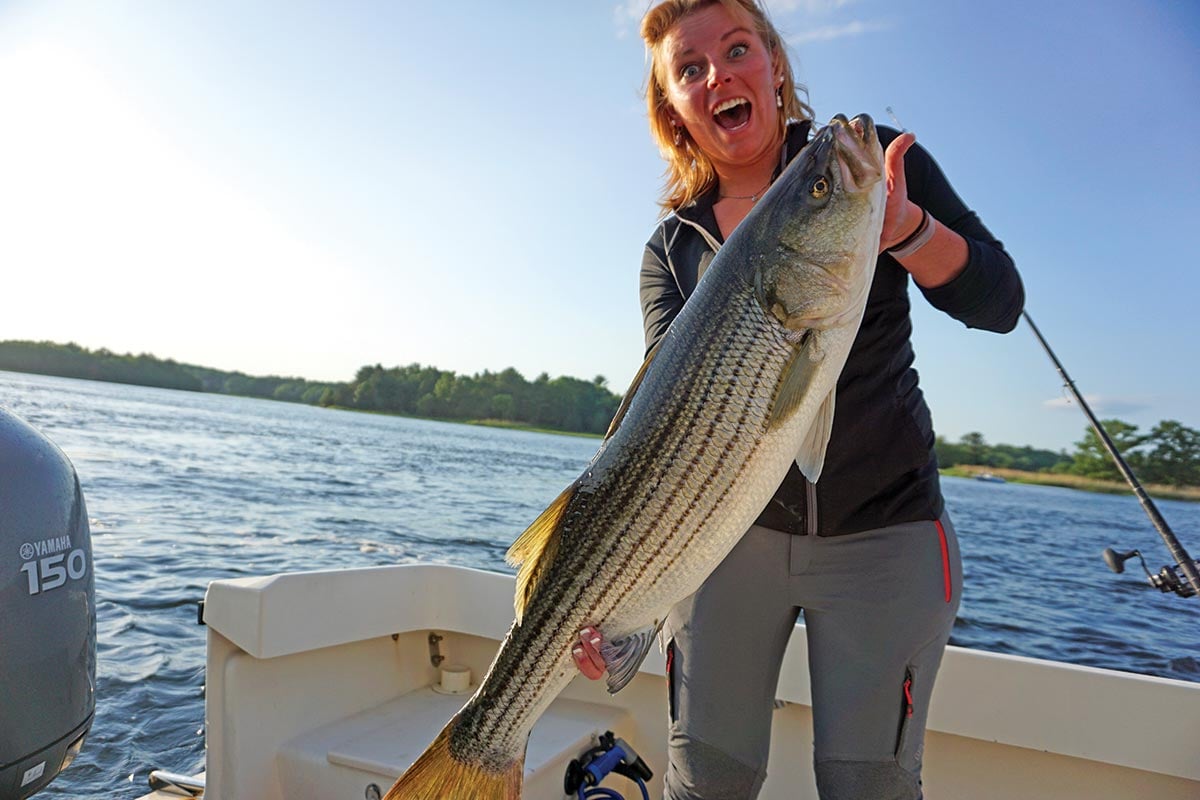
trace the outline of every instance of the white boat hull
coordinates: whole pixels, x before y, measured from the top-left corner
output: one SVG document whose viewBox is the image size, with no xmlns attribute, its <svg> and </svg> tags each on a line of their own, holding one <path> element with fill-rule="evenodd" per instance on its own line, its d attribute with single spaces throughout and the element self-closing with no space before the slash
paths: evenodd
<svg viewBox="0 0 1200 800">
<path fill-rule="evenodd" d="M 208 635 L 206 710 L 207 752 L 206 798 L 272 800 L 363 796 L 373 782 L 385 792 L 466 698 L 432 691 L 441 674 L 431 661 L 429 633 L 443 637 L 436 646 L 448 663 L 468 666 L 476 677 L 483 674 L 512 619 L 512 577 L 453 567 L 422 565 L 309 573 L 216 582 L 209 587 L 205 610 Z M 1200 799 L 1200 684 L 949 647 L 931 706 L 924 761 L 924 782 L 928 798 L 988 800 L 1127 800 L 1134 797 L 1177 800 Z M 666 740 L 664 659 L 653 651 L 637 677 L 616 696 L 608 696 L 602 683 L 576 679 L 533 730 L 526 767 L 526 799 L 561 800 L 565 766 L 609 728 L 631 744 L 656 773 L 650 797 L 660 799 Z M 780 678 L 769 775 L 762 800 L 815 799 L 806 637 L 793 635 Z M 621 777 L 606 781 L 630 798 L 637 791 Z"/>
</svg>

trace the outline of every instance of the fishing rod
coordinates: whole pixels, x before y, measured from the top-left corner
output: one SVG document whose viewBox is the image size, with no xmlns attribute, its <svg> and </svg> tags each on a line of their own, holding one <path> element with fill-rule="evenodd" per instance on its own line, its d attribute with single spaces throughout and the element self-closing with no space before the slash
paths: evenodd
<svg viewBox="0 0 1200 800">
<path fill-rule="evenodd" d="M 1134 557 L 1138 557 L 1150 584 L 1164 593 L 1173 591 L 1183 597 L 1200 596 L 1200 560 L 1192 560 L 1155 506 L 1076 387 L 1074 383 L 1028 313 L 1023 310 L 1022 315 L 1063 379 L 1067 387 L 1085 413 L 1103 445 L 1128 483 L 1176 562 L 1175 568 L 1165 567 L 1157 574 L 1151 574 L 1140 551 L 1135 549 L 1121 554 L 1110 547 L 1103 550 L 1103 558 L 1112 571 L 1119 574 L 1124 572 L 1124 563 Z M 908 132 L 890 105 L 884 109 L 900 132 Z"/>
<path fill-rule="evenodd" d="M 1022 315 L 1063 379 L 1067 388 L 1083 410 L 1104 447 L 1131 488 L 1176 562 L 1176 568 L 1164 567 L 1156 576 L 1150 573 L 1138 549 L 1119 554 L 1110 547 L 1104 550 L 1103 557 L 1107 565 L 1116 573 L 1124 572 L 1124 562 L 1136 556 L 1140 559 L 1150 584 L 1164 593 L 1172 591 L 1184 597 L 1200 596 L 1200 563 L 1190 557 L 1136 477 L 1080 393 L 1027 311 L 1022 311 Z"/>
</svg>

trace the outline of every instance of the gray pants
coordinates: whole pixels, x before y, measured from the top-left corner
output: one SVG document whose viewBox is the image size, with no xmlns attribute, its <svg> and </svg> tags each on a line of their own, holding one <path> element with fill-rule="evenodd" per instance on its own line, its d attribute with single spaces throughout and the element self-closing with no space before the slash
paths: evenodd
<svg viewBox="0 0 1200 800">
<path fill-rule="evenodd" d="M 926 717 L 936 672 L 957 611 L 961 587 L 961 561 L 952 525 L 945 515 L 939 522 L 919 522 L 837 537 L 796 536 L 753 526 L 697 593 L 674 608 L 665 625 L 670 669 L 670 738 L 664 797 L 668 800 L 753 800 L 765 781 L 773 706 L 782 657 L 799 613 L 803 608 L 808 638 L 813 704 L 816 778 L 821 800 L 920 800 L 920 767 Z"/>
</svg>

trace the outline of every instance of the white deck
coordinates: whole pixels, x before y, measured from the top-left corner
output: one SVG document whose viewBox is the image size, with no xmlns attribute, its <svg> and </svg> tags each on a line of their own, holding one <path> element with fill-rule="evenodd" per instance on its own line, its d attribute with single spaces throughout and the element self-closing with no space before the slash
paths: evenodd
<svg viewBox="0 0 1200 800">
<path fill-rule="evenodd" d="M 205 616 L 209 629 L 207 688 L 207 798 L 271 800 L 362 796 L 371 782 L 385 791 L 466 699 L 430 691 L 438 675 L 429 658 L 428 633 L 442 634 L 440 649 L 450 663 L 469 665 L 478 679 L 512 620 L 513 579 L 502 575 L 441 566 L 409 566 L 294 574 L 213 583 L 207 594 Z M 971 797 L 975 800 L 1125 800 L 1142 797 L 1164 800 L 1200 799 L 1200 684 L 952 648 L 946 653 L 930 713 L 924 771 L 926 795 L 934 800 Z M 593 744 L 595 735 L 609 728 L 636 748 L 656 773 L 651 796 L 657 798 L 666 754 L 664 660 L 655 650 L 627 689 L 610 698 L 599 681 L 575 680 L 532 733 L 526 767 L 526 798 L 562 798 L 562 775 L 568 761 Z M 777 692 L 786 705 L 776 713 L 770 773 L 763 800 L 816 798 L 811 765 L 811 723 L 805 636 L 793 636 Z M 628 796 L 632 787 L 615 775 L 610 783 Z"/>
</svg>

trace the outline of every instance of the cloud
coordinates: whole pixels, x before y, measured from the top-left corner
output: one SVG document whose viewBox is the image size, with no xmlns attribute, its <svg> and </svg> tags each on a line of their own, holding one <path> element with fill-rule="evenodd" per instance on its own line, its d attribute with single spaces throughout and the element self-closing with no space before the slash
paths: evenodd
<svg viewBox="0 0 1200 800">
<path fill-rule="evenodd" d="M 879 32 L 890 29 L 891 23 L 881 20 L 857 20 L 847 23 L 821 26 L 808 29 L 803 32 L 789 36 L 788 41 L 792 44 L 802 44 L 814 42 L 821 42 Z"/>
<path fill-rule="evenodd" d="M 618 37 L 623 38 L 632 30 L 637 30 L 643 17 L 655 0 L 622 0 L 614 7 L 614 19 L 616 23 Z"/>
<path fill-rule="evenodd" d="M 1084 399 L 1095 414 L 1099 417 L 1111 417 L 1115 415 L 1132 415 L 1146 410 L 1151 407 L 1149 403 L 1138 399 L 1102 396 L 1103 395 L 1084 395 Z M 1070 409 L 1078 411 L 1082 411 L 1074 399 L 1068 396 L 1064 396 L 1043 401 L 1043 406 L 1052 409 Z"/>
<path fill-rule="evenodd" d="M 786 37 L 789 43 L 796 44 L 828 41 L 884 31 L 893 27 L 892 23 L 882 20 L 853 20 L 848 22 L 817 25 L 810 25 L 816 18 L 825 17 L 856 2 L 858 0 L 766 0 L 767 12 L 777 23 L 781 15 L 794 14 L 800 18 L 787 27 L 806 28 L 804 32 Z M 644 15 L 658 0 L 619 0 L 614 7 L 614 18 L 618 38 L 624 38 L 632 31 L 636 32 Z M 780 25 L 780 31 L 784 33 L 784 27 Z"/>
<path fill-rule="evenodd" d="M 788 13 L 799 10 L 803 13 L 813 15 L 826 14 L 851 4 L 856 0 L 766 0 L 766 5 L 770 14 Z"/>
<path fill-rule="evenodd" d="M 0 220 L 4 221 L 0 260 L 6 269 L 1 319 L 11 338 L 49 339 L 138 351 L 151 348 L 178 358 L 212 358 L 214 351 L 246 370 L 255 349 L 322 353 L 325 332 L 357 326 L 358 315 L 337 310 L 353 308 L 358 287 L 349 260 L 328 251 L 262 201 L 241 176 L 223 177 L 197 158 L 86 55 L 52 41 L 32 43 L 0 54 L 0 105 L 6 116 L 0 131 Z M 280 336 L 275 314 L 285 309 L 292 319 L 321 316 L 320 335 L 288 328 L 290 339 Z"/>
</svg>

